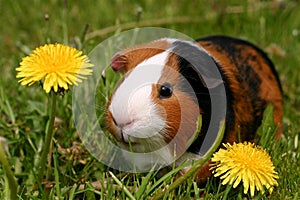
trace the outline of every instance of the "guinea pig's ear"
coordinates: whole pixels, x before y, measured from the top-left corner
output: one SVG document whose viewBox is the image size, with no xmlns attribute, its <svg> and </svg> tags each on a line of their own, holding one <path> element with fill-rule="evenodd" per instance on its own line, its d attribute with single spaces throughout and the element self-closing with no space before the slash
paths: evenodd
<svg viewBox="0 0 300 200">
<path fill-rule="evenodd" d="M 180 72 L 185 77 L 191 82 L 196 84 L 199 83 L 199 78 L 205 88 L 212 89 L 217 87 L 223 84 L 223 81 L 218 70 L 218 65 L 212 57 L 203 49 L 199 46 L 197 44 L 185 41 L 177 41 L 173 43 L 173 51 L 178 57 Z"/>
<path fill-rule="evenodd" d="M 203 81 L 208 89 L 212 89 L 217 87 L 221 85 L 222 83 L 223 85 L 223 81 L 222 79 L 214 78 L 203 76 L 202 75 L 202 80 L 203 78 L 202 83 Z"/>
<path fill-rule="evenodd" d="M 127 61 L 127 57 L 124 54 L 120 53 L 116 53 L 111 60 L 110 66 L 111 66 L 114 71 L 119 72 L 117 71 L 122 71 L 126 70 Z"/>
<path fill-rule="evenodd" d="M 222 84 L 223 84 L 223 80 L 219 77 L 210 76 L 208 73 L 199 73 L 195 66 L 190 63 L 185 59 L 181 57 L 178 57 L 179 64 L 180 68 L 180 72 L 190 83 L 194 87 L 199 88 L 199 81 L 203 84 L 201 84 L 204 88 L 211 89 L 212 89 L 216 88 Z"/>
</svg>

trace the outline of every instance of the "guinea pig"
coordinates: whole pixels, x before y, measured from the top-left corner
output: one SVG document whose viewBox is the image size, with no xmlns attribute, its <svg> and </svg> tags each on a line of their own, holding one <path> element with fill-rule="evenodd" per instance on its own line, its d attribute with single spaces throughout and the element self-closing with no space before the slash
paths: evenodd
<svg viewBox="0 0 300 200">
<path fill-rule="evenodd" d="M 171 161 L 174 157 L 174 150 L 178 156 L 198 158 L 189 155 L 198 155 L 204 139 L 208 132 L 209 126 L 212 122 L 212 98 L 226 98 L 226 108 L 224 117 L 220 116 L 217 122 L 225 119 L 225 130 L 222 143 L 230 143 L 242 141 L 253 141 L 257 130 L 262 122 L 263 113 L 268 104 L 273 103 L 274 107 L 274 119 L 277 129 L 275 137 L 279 139 L 282 133 L 282 119 L 283 115 L 282 98 L 282 88 L 274 65 L 263 51 L 249 42 L 241 39 L 224 36 L 209 36 L 193 41 L 188 41 L 170 38 L 164 38 L 123 50 L 114 55 L 111 61 L 111 66 L 114 71 L 121 71 L 125 73 L 112 95 L 108 103 L 106 113 L 106 128 L 113 135 L 120 146 L 139 153 L 153 151 L 171 143 L 170 147 L 161 154 L 162 159 Z M 197 171 L 196 180 L 200 182 L 207 179 L 211 174 L 209 167 L 210 161 Z M 215 66 L 220 76 L 204 71 Z M 222 85 L 225 89 L 225 95 L 218 97 L 217 90 Z M 202 120 L 202 127 L 198 129 L 199 115 Z M 199 67 L 204 73 L 199 74 L 195 68 Z"/>
</svg>

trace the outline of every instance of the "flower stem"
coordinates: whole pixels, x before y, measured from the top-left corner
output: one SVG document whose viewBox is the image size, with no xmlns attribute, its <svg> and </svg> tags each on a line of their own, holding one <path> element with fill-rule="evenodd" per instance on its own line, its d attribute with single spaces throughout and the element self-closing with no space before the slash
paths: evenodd
<svg viewBox="0 0 300 200">
<path fill-rule="evenodd" d="M 38 179 L 41 181 L 43 179 L 47 158 L 52 141 L 54 130 L 53 132 L 54 126 L 54 122 L 56 110 L 56 93 L 52 92 L 51 91 L 48 104 L 48 108 L 50 108 L 49 120 L 48 125 L 46 129 L 46 136 L 45 141 L 42 152 L 41 156 L 39 172 L 38 173 Z"/>
<path fill-rule="evenodd" d="M 187 180 L 190 177 L 202 166 L 210 159 L 213 154 L 217 149 L 221 143 L 221 142 L 223 138 L 225 129 L 225 124 L 223 120 L 220 125 L 220 129 L 219 130 L 218 135 L 214 143 L 205 155 L 200 159 L 196 161 L 189 171 L 188 171 L 183 175 L 179 178 L 174 181 L 168 188 L 163 191 L 159 191 L 151 200 L 156 200 L 161 199 L 163 198 L 165 194 L 167 194 L 178 187 L 183 184 L 183 182 Z"/>
<path fill-rule="evenodd" d="M 13 200 L 17 199 L 17 190 L 18 186 L 13 173 L 11 170 L 10 166 L 7 160 L 7 158 L 5 154 L 5 150 L 3 146 L 2 141 L 0 141 L 0 161 L 2 165 L 4 171 L 6 175 L 10 191 L 10 199 Z"/>
</svg>

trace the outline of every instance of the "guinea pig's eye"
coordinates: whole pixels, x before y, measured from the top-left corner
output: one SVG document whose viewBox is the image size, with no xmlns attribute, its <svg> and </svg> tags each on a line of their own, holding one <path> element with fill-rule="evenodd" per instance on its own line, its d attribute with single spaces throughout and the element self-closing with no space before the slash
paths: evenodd
<svg viewBox="0 0 300 200">
<path fill-rule="evenodd" d="M 172 86 L 168 83 L 164 83 L 163 86 L 162 84 L 159 90 L 159 97 L 162 98 L 168 98 L 172 96 L 173 90 Z"/>
</svg>

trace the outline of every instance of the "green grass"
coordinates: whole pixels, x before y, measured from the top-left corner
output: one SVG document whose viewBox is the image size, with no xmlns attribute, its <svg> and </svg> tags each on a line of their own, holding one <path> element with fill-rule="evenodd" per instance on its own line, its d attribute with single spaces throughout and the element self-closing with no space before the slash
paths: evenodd
<svg viewBox="0 0 300 200">
<path fill-rule="evenodd" d="M 73 123 L 72 110 L 72 93 L 68 93 L 63 97 L 58 97 L 57 121 L 51 159 L 47 173 L 47 180 L 36 180 L 37 171 L 36 167 L 39 160 L 45 134 L 44 128 L 48 119 L 47 110 L 47 97 L 37 84 L 31 87 L 24 87 L 18 84 L 15 70 L 22 58 L 37 46 L 50 42 L 60 42 L 77 47 L 87 53 L 106 38 L 120 31 L 122 27 L 129 28 L 147 25 L 153 25 L 173 29 L 195 38 L 207 35 L 218 34 L 224 34 L 243 38 L 251 41 L 267 51 L 275 64 L 282 82 L 284 93 L 284 136 L 278 143 L 266 135 L 262 136 L 261 141 L 265 141 L 265 147 L 270 154 L 273 162 L 279 175 L 278 186 L 271 195 L 265 195 L 257 194 L 254 199 L 300 199 L 300 153 L 299 149 L 300 111 L 300 5 L 297 1 L 287 0 L 280 3 L 276 1 L 225 1 L 190 1 L 186 0 L 178 1 L 162 0 L 158 1 L 108 0 L 98 1 L 38 0 L 24 1 L 0 0 L 0 67 L 1 71 L 0 84 L 0 136 L 7 139 L 8 150 L 8 160 L 17 178 L 20 199 L 40 199 L 41 190 L 32 190 L 33 184 L 37 182 L 45 186 L 45 192 L 50 194 L 50 199 L 146 199 L 168 186 L 175 180 L 173 173 L 158 180 L 156 172 L 141 174 L 128 174 L 109 169 L 90 155 L 81 143 Z M 191 177 L 176 190 L 165 195 L 164 199 L 188 199 L 192 198 L 217 199 L 238 199 L 251 198 L 244 194 L 241 186 L 236 189 L 220 185 L 218 179 L 210 178 L 205 186 L 198 188 Z M 7 184 L 2 166 L 0 168 L 0 199 L 5 199 L 7 195 Z M 83 35 L 87 23 L 89 24 L 85 40 Z M 137 18 L 137 12 L 140 7 L 143 11 L 141 16 Z M 50 18 L 45 18 L 46 13 Z"/>
</svg>

